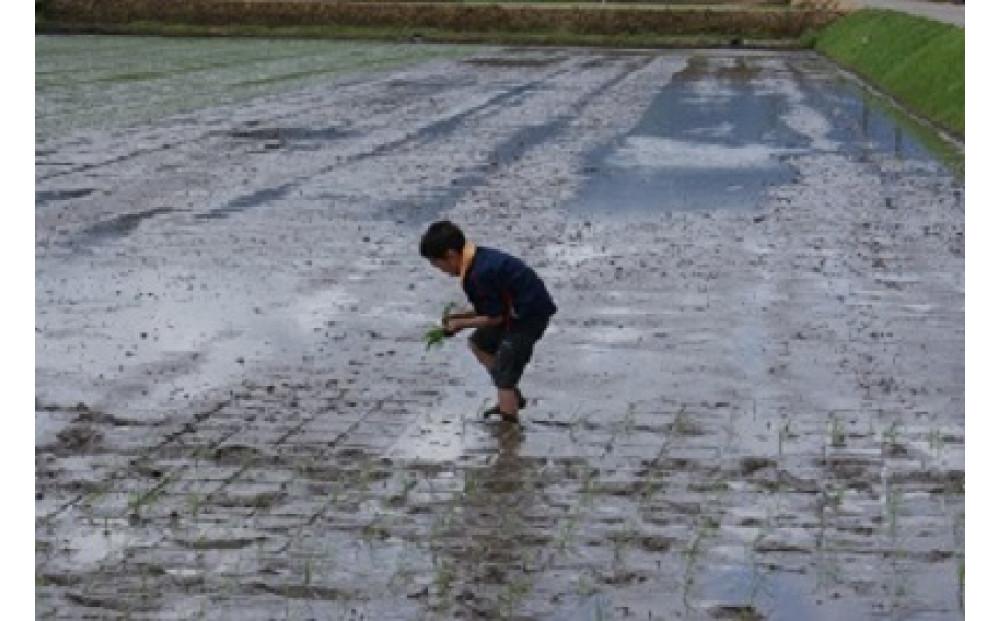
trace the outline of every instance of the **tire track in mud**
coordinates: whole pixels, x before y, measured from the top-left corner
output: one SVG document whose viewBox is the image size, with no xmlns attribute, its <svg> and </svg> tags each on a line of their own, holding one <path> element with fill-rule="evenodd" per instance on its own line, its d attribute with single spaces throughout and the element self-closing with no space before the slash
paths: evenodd
<svg viewBox="0 0 1000 621">
<path fill-rule="evenodd" d="M 493 147 L 486 157 L 487 164 L 478 166 L 483 172 L 468 174 L 452 180 L 451 185 L 423 190 L 433 197 L 429 205 L 427 198 L 417 195 L 393 201 L 386 209 L 392 211 L 407 209 L 409 220 L 418 219 L 423 223 L 455 207 L 466 195 L 487 184 L 497 169 L 519 160 L 530 150 L 563 134 L 583 110 L 594 100 L 655 61 L 654 55 L 643 60 L 632 63 L 612 78 L 583 95 L 568 107 L 567 111 L 556 115 L 552 120 L 539 124 L 522 127 Z"/>
<path fill-rule="evenodd" d="M 409 131 L 406 135 L 400 138 L 379 144 L 368 150 L 343 157 L 339 163 L 327 166 L 307 175 L 302 175 L 279 187 L 260 190 L 235 198 L 225 205 L 196 215 L 195 219 L 221 219 L 254 207 L 262 206 L 286 195 L 298 186 L 316 177 L 328 174 L 342 167 L 351 165 L 362 161 L 387 155 L 405 147 L 414 146 L 424 146 L 432 141 L 445 139 L 459 129 L 465 121 L 493 109 L 500 109 L 525 94 L 530 92 L 559 74 L 567 73 L 569 69 L 559 69 L 541 79 L 528 82 L 506 90 L 492 96 L 482 103 Z"/>
<path fill-rule="evenodd" d="M 543 77 L 505 90 L 490 97 L 486 101 L 410 131 L 403 137 L 378 144 L 363 151 L 342 157 L 337 163 L 297 177 L 278 186 L 262 188 L 232 199 L 223 206 L 192 214 L 195 220 L 218 220 L 274 201 L 287 196 L 302 184 L 314 178 L 367 159 L 379 157 L 411 145 L 422 145 L 445 138 L 457 131 L 467 120 L 490 110 L 501 109 L 534 90 L 554 77 L 567 73 L 570 69 L 562 68 L 550 72 Z M 138 213 L 126 213 L 109 220 L 99 221 L 90 225 L 81 233 L 60 244 L 79 252 L 114 238 L 109 232 L 120 231 L 123 237 L 136 227 L 119 226 L 125 223 L 134 223 L 176 210 L 171 208 L 157 208 Z M 186 146 L 196 145 L 220 135 L 216 129 L 183 140 L 165 141 L 155 147 L 136 150 L 107 160 L 37 177 L 36 183 L 57 177 L 123 163 L 136 158 Z M 399 81 L 393 76 L 373 82 L 360 79 L 346 86 L 360 85 L 372 91 L 370 97 L 378 98 L 384 95 L 377 87 Z M 449 82 L 435 81 L 435 96 L 448 98 L 448 91 L 469 88 L 469 84 L 459 80 Z M 51 191 L 36 198 L 36 207 L 78 192 L 72 190 Z M 306 103 L 300 108 L 267 120 L 273 126 L 275 119 L 295 117 L 310 110 L 311 104 Z M 223 132 L 228 136 L 239 135 L 246 130 L 235 129 Z M 387 119 L 397 113 L 395 109 L 384 114 Z M 350 135 L 336 137 L 341 140 L 350 139 Z M 259 125 L 260 121 L 252 123 L 252 127 Z"/>
<path fill-rule="evenodd" d="M 132 149 L 116 156 L 95 162 L 78 165 L 69 164 L 70 168 L 36 176 L 36 183 L 83 172 L 88 172 L 138 159 L 148 155 L 154 155 L 163 151 L 196 144 L 219 136 L 219 130 L 197 130 L 193 135 L 180 139 L 169 139 L 157 140 L 158 146 L 141 149 Z M 264 107 L 270 102 L 280 102 L 280 112 L 275 114 L 268 111 L 267 121 L 272 124 L 282 119 L 293 118 L 310 112 L 314 107 L 317 94 L 312 88 L 296 96 L 305 100 L 300 103 L 290 103 L 288 94 L 272 94 L 262 95 L 250 101 L 221 107 L 221 114 L 230 109 L 237 110 L 245 106 Z M 353 88 L 369 92 L 368 97 L 378 99 L 384 96 L 382 87 L 399 79 L 396 74 L 410 75 L 410 70 L 391 70 L 387 76 L 373 81 L 369 76 L 349 77 L 334 82 L 328 88 L 337 90 L 339 95 L 350 96 Z M 451 81 L 438 80 L 435 85 L 439 95 L 445 95 L 450 91 L 466 88 L 470 85 L 457 80 Z M 172 117 L 154 125 L 154 131 L 160 134 L 175 128 L 162 125 L 171 122 Z M 145 129 L 139 128 L 123 128 L 128 140 L 132 140 L 132 134 L 138 129 L 140 139 Z M 206 110 L 198 110 L 175 115 L 180 118 L 205 114 Z M 40 152 L 46 155 L 61 154 L 61 150 L 45 149 Z M 56 165 L 56 162 L 36 161 L 36 166 Z M 219 108 L 209 108 L 207 112 L 213 115 L 220 114 Z M 384 114 L 387 121 L 395 115 L 395 110 Z M 363 99 L 355 104 L 361 107 L 367 107 L 368 103 Z M 58 139 L 49 139 L 44 144 L 58 143 Z M 219 117 L 219 122 L 228 117 Z M 256 120 L 255 125 L 262 121 Z"/>
</svg>

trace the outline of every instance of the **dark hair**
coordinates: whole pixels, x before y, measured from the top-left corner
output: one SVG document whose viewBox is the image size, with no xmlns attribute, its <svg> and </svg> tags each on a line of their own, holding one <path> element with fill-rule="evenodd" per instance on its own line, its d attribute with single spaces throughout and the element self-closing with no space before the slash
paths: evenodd
<svg viewBox="0 0 1000 621">
<path fill-rule="evenodd" d="M 420 255 L 427 259 L 439 259 L 444 258 L 448 250 L 453 250 L 461 252 L 466 242 L 463 232 L 452 222 L 445 220 L 432 223 L 420 240 Z"/>
</svg>

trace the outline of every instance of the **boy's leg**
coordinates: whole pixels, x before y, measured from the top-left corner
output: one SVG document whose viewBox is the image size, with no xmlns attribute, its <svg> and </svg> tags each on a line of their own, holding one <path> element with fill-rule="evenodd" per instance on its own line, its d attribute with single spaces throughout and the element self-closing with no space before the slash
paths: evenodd
<svg viewBox="0 0 1000 621">
<path fill-rule="evenodd" d="M 540 339 L 547 326 L 547 320 L 532 323 L 504 333 L 495 356 L 495 363 L 491 370 L 491 374 L 498 389 L 498 408 L 502 417 L 506 420 L 516 422 L 522 399 L 517 386 L 526 365 L 531 359 L 535 342 Z"/>
<path fill-rule="evenodd" d="M 481 365 L 482 365 L 489 371 L 492 369 L 495 363 L 495 355 L 488 352 L 480 348 L 477 344 L 476 340 L 471 337 L 468 341 L 469 347 L 472 352 Z"/>
<path fill-rule="evenodd" d="M 485 340 L 482 334 L 478 336 L 474 334 L 468 341 L 469 348 L 483 367 L 492 375 L 496 362 L 496 355 L 486 351 L 480 347 L 479 343 Z M 526 403 L 519 389 L 514 389 L 514 402 L 518 407 L 517 409 L 523 408 Z M 509 404 L 510 396 L 503 398 L 498 395 L 498 402 L 494 409 L 505 409 L 505 404 Z M 511 411 L 509 408 L 503 411 Z"/>
<path fill-rule="evenodd" d="M 504 388 L 498 388 L 498 404 L 501 415 L 507 418 L 511 418 L 516 419 L 520 408 L 520 394 L 517 388 L 510 389 Z"/>
</svg>

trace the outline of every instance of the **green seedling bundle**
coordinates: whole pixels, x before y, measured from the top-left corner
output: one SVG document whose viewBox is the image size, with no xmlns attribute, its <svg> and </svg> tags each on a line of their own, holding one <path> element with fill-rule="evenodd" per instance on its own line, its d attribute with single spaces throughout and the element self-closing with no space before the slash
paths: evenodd
<svg viewBox="0 0 1000 621">
<path fill-rule="evenodd" d="M 440 326 L 434 326 L 425 331 L 424 340 L 426 345 L 426 349 L 429 350 L 433 347 L 441 346 L 446 338 L 446 334 L 444 328 Z"/>
<path fill-rule="evenodd" d="M 436 325 L 427 329 L 424 335 L 424 341 L 426 346 L 426 350 L 443 345 L 444 339 L 448 337 L 448 333 L 444 329 L 443 325 Z M 441 323 L 443 324 L 452 310 L 457 305 L 450 301 L 444 308 L 441 315 Z"/>
</svg>

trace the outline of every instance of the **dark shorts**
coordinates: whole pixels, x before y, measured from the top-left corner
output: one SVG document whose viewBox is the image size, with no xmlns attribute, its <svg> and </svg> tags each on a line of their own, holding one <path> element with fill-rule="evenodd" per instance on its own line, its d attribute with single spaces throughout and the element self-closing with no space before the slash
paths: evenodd
<svg viewBox="0 0 1000 621">
<path fill-rule="evenodd" d="M 469 338 L 470 343 L 480 350 L 495 356 L 494 366 L 490 373 L 496 387 L 502 389 L 511 389 L 516 388 L 525 368 L 532 356 L 535 343 L 542 337 L 549 323 L 548 318 L 516 321 L 509 328 L 502 326 L 476 329 Z"/>
</svg>

